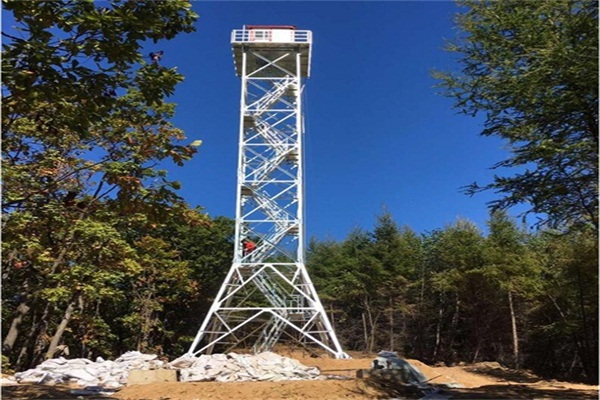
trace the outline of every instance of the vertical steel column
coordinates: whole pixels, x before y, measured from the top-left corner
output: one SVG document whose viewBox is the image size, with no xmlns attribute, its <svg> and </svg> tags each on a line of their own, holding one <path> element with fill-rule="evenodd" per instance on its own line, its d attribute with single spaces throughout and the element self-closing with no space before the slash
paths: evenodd
<svg viewBox="0 0 600 400">
<path fill-rule="evenodd" d="M 241 191 L 244 173 L 244 165 L 243 161 L 244 147 L 244 119 L 243 116 L 239 119 L 239 136 L 238 159 L 237 184 L 236 195 L 236 211 L 235 220 L 237 221 L 241 220 L 242 207 L 240 203 L 242 198 Z M 246 64 L 247 56 L 246 52 L 242 52 L 242 68 L 241 85 L 240 106 L 240 110 L 244 110 L 246 106 L 245 102 L 246 100 L 247 85 L 246 72 Z M 242 254 L 241 248 L 237 245 L 241 240 L 242 235 L 240 231 L 241 227 L 237 222 L 235 225 L 234 248 L 234 262 L 240 262 Z"/>
<path fill-rule="evenodd" d="M 240 114 L 235 236 L 233 263 L 187 354 L 210 353 L 216 348 L 221 351 L 252 345 L 255 352 L 271 350 L 274 344 L 283 339 L 291 339 L 303 345 L 317 345 L 339 358 L 348 358 L 347 354 L 343 352 L 304 264 L 305 245 L 303 136 L 304 132 L 302 106 L 303 77 L 307 77 L 310 64 L 311 32 L 272 28 L 267 31 L 234 31 L 232 37 L 236 67 L 241 80 Z M 245 254 L 241 244 L 242 239 L 250 239 L 258 246 L 251 254 Z"/>
<path fill-rule="evenodd" d="M 296 122 L 296 128 L 298 135 L 298 155 L 299 153 L 297 180 L 298 184 L 297 192 L 298 200 L 298 209 L 297 213 L 300 226 L 299 227 L 298 241 L 297 258 L 297 262 L 304 264 L 304 257 L 305 253 L 304 249 L 305 243 L 304 196 L 304 150 L 303 146 L 304 138 L 302 99 L 303 88 L 301 80 L 302 73 L 301 68 L 301 54 L 296 52 L 296 72 L 298 92 L 296 102 L 297 115 Z"/>
</svg>

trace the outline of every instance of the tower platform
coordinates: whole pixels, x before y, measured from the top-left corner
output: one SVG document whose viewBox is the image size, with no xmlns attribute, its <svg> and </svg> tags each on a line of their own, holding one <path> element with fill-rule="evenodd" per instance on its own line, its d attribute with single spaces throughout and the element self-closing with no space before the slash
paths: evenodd
<svg viewBox="0 0 600 400">
<path fill-rule="evenodd" d="M 269 60 L 280 59 L 277 64 L 286 70 L 295 72 L 296 64 L 295 54 L 300 53 L 301 77 L 310 77 L 312 32 L 308 30 L 296 30 L 295 27 L 261 26 L 255 26 L 246 26 L 241 30 L 233 30 L 231 36 L 235 68 L 237 76 L 242 76 L 243 70 L 243 54 L 247 49 L 259 55 L 264 52 Z M 265 65 L 264 61 L 256 56 L 247 58 L 246 74 L 250 75 Z M 294 56 L 289 56 L 291 52 Z"/>
</svg>

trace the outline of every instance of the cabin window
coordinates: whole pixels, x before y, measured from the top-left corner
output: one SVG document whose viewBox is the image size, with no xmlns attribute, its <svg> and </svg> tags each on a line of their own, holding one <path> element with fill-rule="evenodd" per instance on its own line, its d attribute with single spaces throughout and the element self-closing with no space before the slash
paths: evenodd
<svg viewBox="0 0 600 400">
<path fill-rule="evenodd" d="M 260 41 L 270 41 L 271 39 L 271 31 L 269 30 L 258 30 L 254 31 L 254 30 L 249 33 L 251 33 L 250 38 L 251 40 Z"/>
</svg>

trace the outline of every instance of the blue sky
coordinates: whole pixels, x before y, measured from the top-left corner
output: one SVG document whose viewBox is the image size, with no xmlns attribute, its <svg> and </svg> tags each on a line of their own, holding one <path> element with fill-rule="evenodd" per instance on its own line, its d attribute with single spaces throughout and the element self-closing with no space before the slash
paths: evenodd
<svg viewBox="0 0 600 400">
<path fill-rule="evenodd" d="M 372 229 L 378 215 L 387 209 L 400 226 L 407 226 L 421 233 L 444 227 L 459 218 L 470 219 L 483 230 L 489 214 L 485 203 L 495 198 L 492 192 L 469 197 L 459 189 L 475 181 L 481 184 L 490 183 L 495 172 L 489 167 L 508 156 L 504 143 L 495 138 L 481 137 L 483 119 L 469 117 L 452 108 L 453 100 L 440 95 L 431 74 L 432 70 L 457 70 L 456 56 L 443 50 L 445 42 L 459 34 L 452 21 L 459 8 L 452 1 L 209 1 L 192 3 L 199 17 L 196 32 L 148 46 L 145 51 L 165 50 L 161 65 L 177 68 L 186 77 L 170 100 L 178 104 L 173 124 L 186 132 L 189 141 L 203 139 L 198 155 L 182 167 L 167 165 L 169 177 L 182 183 L 181 195 L 193 206 L 201 206 L 212 216 L 235 217 L 235 207 L 240 93 L 241 81 L 235 74 L 230 41 L 231 31 L 247 25 L 293 25 L 313 32 L 311 77 L 306 81 L 304 104 L 306 132 L 305 151 L 306 237 L 342 240 L 355 228 Z"/>
<path fill-rule="evenodd" d="M 169 176 L 183 182 L 181 193 L 191 205 L 202 205 L 210 215 L 234 217 L 235 208 L 240 82 L 234 71 L 229 33 L 245 25 L 293 25 L 313 32 L 312 75 L 306 82 L 305 115 L 306 221 L 307 237 L 341 240 L 355 227 L 371 230 L 378 214 L 387 208 L 398 224 L 422 233 L 446 226 L 460 217 L 472 220 L 483 230 L 489 214 L 485 203 L 494 198 L 493 192 L 470 197 L 460 192 L 460 188 L 473 182 L 489 183 L 494 173 L 489 167 L 506 157 L 505 145 L 497 139 L 478 136 L 484 119 L 465 116 L 452 109 L 452 99 L 441 96 L 431 75 L 432 69 L 457 70 L 456 56 L 443 51 L 445 40 L 454 38 L 458 33 L 452 22 L 453 15 L 460 11 L 453 2 L 416 1 L 380 2 L 282 2 L 196 2 L 193 9 L 200 15 L 195 32 L 158 45 L 164 51 L 163 66 L 176 66 L 186 77 L 173 99 L 178 105 L 174 123 L 185 130 L 190 140 L 201 138 L 204 142 L 194 160 L 179 168 L 170 168 Z"/>
</svg>

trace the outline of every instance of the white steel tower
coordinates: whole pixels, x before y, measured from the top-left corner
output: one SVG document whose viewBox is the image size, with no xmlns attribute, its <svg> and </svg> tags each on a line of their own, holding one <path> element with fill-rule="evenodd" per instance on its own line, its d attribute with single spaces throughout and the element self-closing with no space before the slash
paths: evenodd
<svg viewBox="0 0 600 400">
<path fill-rule="evenodd" d="M 231 37 L 236 74 L 241 77 L 241 94 L 235 237 L 236 244 L 232 265 L 187 354 L 212 353 L 216 349 L 225 352 L 239 346 L 252 345 L 254 352 L 269 351 L 278 340 L 290 340 L 305 345 L 318 345 L 338 358 L 348 358 L 347 354 L 343 352 L 305 267 L 304 256 L 303 120 L 301 96 L 303 88 L 303 79 L 310 75 L 312 32 L 289 26 L 244 26 L 243 30 L 234 30 Z M 242 240 L 249 240 L 257 247 L 245 249 Z"/>
</svg>

